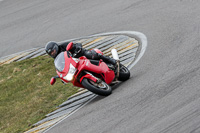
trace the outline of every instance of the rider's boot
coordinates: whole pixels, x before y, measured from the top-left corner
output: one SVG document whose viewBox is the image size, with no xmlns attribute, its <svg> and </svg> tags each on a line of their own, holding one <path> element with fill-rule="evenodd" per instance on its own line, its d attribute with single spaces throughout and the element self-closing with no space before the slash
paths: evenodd
<svg viewBox="0 0 200 133">
<path fill-rule="evenodd" d="M 84 55 L 87 57 L 85 58 L 97 60 L 102 59 L 105 63 L 109 63 L 113 65 L 115 69 L 115 71 L 114 69 L 116 75 L 118 68 L 118 64 L 116 60 L 107 56 L 103 55 L 99 53 L 97 53 L 93 50 L 89 51 L 91 50 L 85 50 Z"/>
<path fill-rule="evenodd" d="M 115 69 L 115 73 L 117 73 L 119 65 L 118 67 L 118 65 L 117 61 L 114 59 L 107 56 L 106 56 L 99 54 L 99 56 L 103 61 L 107 63 L 112 63 L 110 64 L 114 65 Z"/>
</svg>

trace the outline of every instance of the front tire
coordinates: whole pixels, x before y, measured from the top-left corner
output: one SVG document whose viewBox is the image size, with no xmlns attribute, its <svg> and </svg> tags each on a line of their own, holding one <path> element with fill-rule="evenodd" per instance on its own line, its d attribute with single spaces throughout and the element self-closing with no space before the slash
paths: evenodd
<svg viewBox="0 0 200 133">
<path fill-rule="evenodd" d="M 103 81 L 100 81 L 100 83 L 96 83 L 93 81 L 89 79 L 85 78 L 82 80 L 82 84 L 84 87 L 85 88 L 94 93 L 102 96 L 107 96 L 111 94 L 112 93 L 112 89 L 111 88 L 108 84 Z"/>
</svg>

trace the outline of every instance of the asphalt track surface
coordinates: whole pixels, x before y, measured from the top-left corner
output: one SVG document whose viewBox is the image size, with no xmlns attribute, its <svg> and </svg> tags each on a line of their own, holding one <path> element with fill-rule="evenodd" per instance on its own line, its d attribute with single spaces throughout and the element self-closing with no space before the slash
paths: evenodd
<svg viewBox="0 0 200 133">
<path fill-rule="evenodd" d="M 108 0 L 76 0 L 59 0 L 55 1 L 51 0 L 4 0 L 0 0 L 0 57 L 28 49 L 40 46 L 44 46 L 49 40 L 60 41 L 102 32 L 121 31 L 127 30 L 132 31 L 139 31 L 145 34 L 148 39 L 148 47 L 143 57 L 131 70 L 131 79 L 123 83 L 113 90 L 113 94 L 107 97 L 98 97 L 78 111 L 48 131 L 48 133 L 62 132 L 85 133 L 105 133 L 107 132 L 116 133 L 120 132 L 125 133 L 200 133 L 200 65 L 199 61 L 200 57 L 200 13 L 200 0 L 178 0 L 174 1 L 170 0 Z"/>
</svg>

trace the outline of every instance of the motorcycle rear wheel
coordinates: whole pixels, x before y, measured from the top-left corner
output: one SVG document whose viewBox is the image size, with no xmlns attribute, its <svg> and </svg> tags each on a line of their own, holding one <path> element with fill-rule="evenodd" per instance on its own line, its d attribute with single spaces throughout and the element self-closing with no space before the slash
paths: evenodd
<svg viewBox="0 0 200 133">
<path fill-rule="evenodd" d="M 84 87 L 85 88 L 94 93 L 102 96 L 107 96 L 111 94 L 112 93 L 112 89 L 111 88 L 108 84 L 103 81 L 100 81 L 100 83 L 96 83 L 93 81 L 89 79 L 85 78 L 82 80 L 82 84 Z"/>
<path fill-rule="evenodd" d="M 127 67 L 121 64 L 120 65 L 120 70 L 118 80 L 123 81 L 125 81 L 129 79 L 130 77 L 130 72 Z"/>
</svg>

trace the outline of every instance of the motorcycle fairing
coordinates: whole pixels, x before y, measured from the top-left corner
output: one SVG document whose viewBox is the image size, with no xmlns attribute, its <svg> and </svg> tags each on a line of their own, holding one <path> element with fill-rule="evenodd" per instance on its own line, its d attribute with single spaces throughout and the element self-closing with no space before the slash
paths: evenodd
<svg viewBox="0 0 200 133">
<path fill-rule="evenodd" d="M 65 65 L 64 70 L 60 72 L 58 71 L 56 71 L 59 77 L 65 81 L 67 81 L 62 78 L 67 75 L 69 70 L 70 63 L 76 68 L 78 64 L 72 59 L 70 58 L 72 58 L 68 52 L 67 50 L 65 53 L 64 51 Z"/>
<path fill-rule="evenodd" d="M 107 63 L 105 63 L 101 61 L 100 60 L 99 66 L 95 65 L 91 63 L 90 62 L 85 56 L 84 60 L 85 58 L 84 62 L 82 61 L 78 62 L 83 65 L 79 65 L 78 67 L 78 70 L 85 70 L 97 73 L 98 74 L 103 75 L 105 78 L 105 82 L 108 84 L 110 84 L 113 80 L 115 77 L 115 73 L 111 70 L 110 70 L 106 64 Z M 79 75 L 78 73 L 77 75 Z"/>
</svg>

